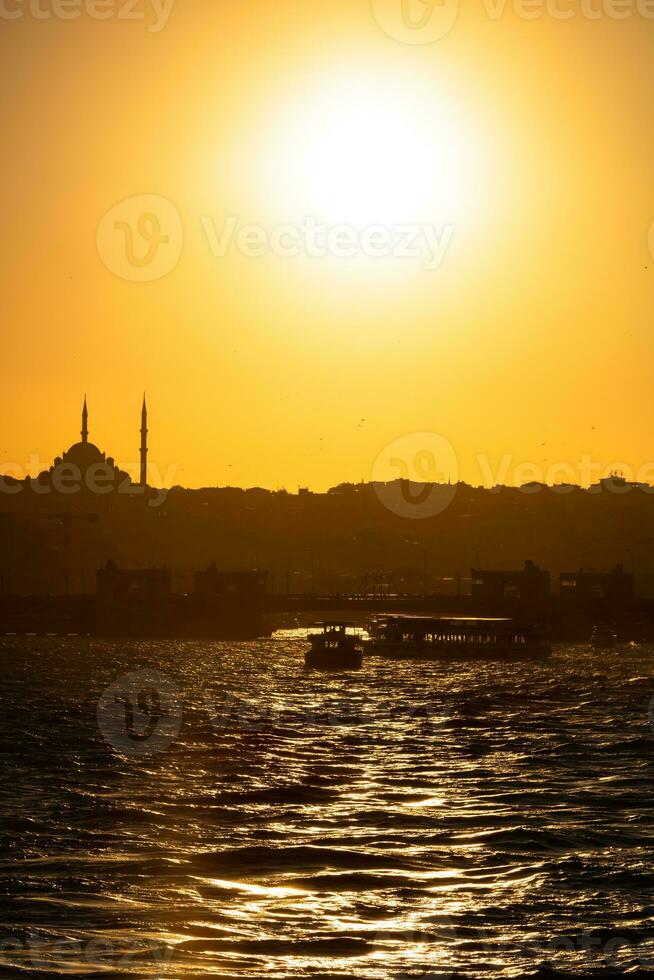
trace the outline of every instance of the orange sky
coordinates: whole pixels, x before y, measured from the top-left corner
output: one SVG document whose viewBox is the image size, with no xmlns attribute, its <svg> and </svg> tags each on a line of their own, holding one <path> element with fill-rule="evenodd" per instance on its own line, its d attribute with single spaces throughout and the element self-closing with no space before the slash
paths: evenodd
<svg viewBox="0 0 654 980">
<path fill-rule="evenodd" d="M 410 472 L 423 432 L 435 433 L 453 447 L 457 475 L 477 484 L 508 455 L 507 481 L 520 463 L 568 463 L 576 473 L 585 458 L 639 468 L 654 457 L 651 419 L 653 263 L 647 233 L 654 216 L 654 130 L 651 124 L 654 24 L 634 2 L 627 18 L 587 16 L 589 10 L 613 10 L 608 0 L 590 0 L 568 20 L 549 13 L 528 21 L 513 2 L 493 16 L 493 3 L 462 4 L 452 28 L 430 44 L 391 35 L 401 0 L 349 0 L 288 1 L 176 0 L 164 24 L 161 4 L 140 0 L 134 11 L 145 19 L 124 20 L 125 0 L 105 3 L 106 20 L 95 19 L 91 0 L 79 0 L 83 15 L 64 21 L 49 0 L 2 0 L 0 16 L 3 150 L 2 164 L 3 426 L 0 469 L 37 470 L 78 438 L 81 397 L 88 392 L 90 438 L 125 467 L 136 464 L 141 393 L 147 389 L 150 410 L 151 482 L 317 488 L 378 475 L 386 446 L 399 445 L 382 465 L 391 479 L 405 450 Z M 309 215 L 328 230 L 344 224 L 358 234 L 351 259 L 331 253 L 278 255 L 267 237 L 260 254 L 244 254 L 233 241 L 223 256 L 214 252 L 228 216 L 241 226 L 300 228 Z M 406 225 L 452 231 L 439 267 L 425 268 L 425 257 L 361 256 L 362 234 L 380 224 L 393 233 Z M 151 263 L 135 222 L 144 213 L 160 220 L 161 243 Z M 135 263 L 126 256 L 130 222 Z"/>
</svg>

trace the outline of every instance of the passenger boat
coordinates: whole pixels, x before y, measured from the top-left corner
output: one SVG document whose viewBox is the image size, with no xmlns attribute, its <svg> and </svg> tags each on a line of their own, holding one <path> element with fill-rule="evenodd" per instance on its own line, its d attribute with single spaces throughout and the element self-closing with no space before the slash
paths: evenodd
<svg viewBox="0 0 654 980">
<path fill-rule="evenodd" d="M 340 621 L 326 621 L 326 622 L 314 624 L 313 628 L 320 631 L 307 634 L 311 647 L 305 654 L 305 666 L 312 669 L 331 670 L 342 670 L 359 669 L 362 665 L 362 641 L 359 635 L 353 631 L 352 624 Z"/>
<path fill-rule="evenodd" d="M 498 660 L 545 659 L 552 653 L 550 643 L 541 637 L 535 624 L 521 622 L 508 618 L 400 616 L 389 616 L 377 618 L 370 629 L 370 640 L 366 648 L 378 655 L 395 659 Z"/>
<path fill-rule="evenodd" d="M 607 626 L 601 626 L 595 625 L 592 631 L 590 641 L 591 645 L 596 649 L 610 649 L 614 648 L 617 640 L 617 635 L 611 627 Z"/>
</svg>

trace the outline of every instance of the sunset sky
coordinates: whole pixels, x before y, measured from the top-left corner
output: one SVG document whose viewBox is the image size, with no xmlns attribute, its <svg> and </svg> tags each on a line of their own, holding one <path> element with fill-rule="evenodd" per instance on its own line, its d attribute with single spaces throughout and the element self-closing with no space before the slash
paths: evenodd
<svg viewBox="0 0 654 980">
<path fill-rule="evenodd" d="M 654 211 L 654 21 L 623 0 L 628 17 L 584 16 L 577 5 L 557 3 L 575 16 L 526 19 L 511 5 L 463 1 L 451 28 L 431 43 L 413 43 L 392 28 L 401 0 L 275 0 L 176 0 L 165 23 L 159 6 L 139 0 L 134 21 L 118 17 L 125 0 L 103 7 L 108 19 L 35 16 L 27 1 L 4 0 L 0 17 L 3 153 L 1 169 L 4 422 L 0 464 L 36 471 L 79 438 L 81 400 L 88 395 L 90 439 L 124 466 L 136 464 L 142 391 L 149 404 L 151 481 L 203 485 L 325 488 L 341 481 L 370 479 L 380 452 L 403 436 L 431 431 L 452 444 L 461 478 L 481 484 L 480 453 L 496 467 L 505 453 L 518 463 L 578 462 L 586 455 L 604 466 L 619 462 L 637 468 L 654 458 L 653 260 L 647 242 Z M 308 254 L 301 229 L 307 217 L 328 231 L 341 224 L 355 230 L 355 252 L 374 226 L 431 228 L 444 250 L 436 267 L 425 250 L 420 256 Z M 250 224 L 270 233 L 281 226 L 298 228 L 299 254 L 282 255 L 255 231 L 251 246 L 239 248 L 239 229 Z M 144 213 L 146 237 L 156 216 L 166 241 L 150 266 L 147 242 L 132 234 L 134 264 L 125 258 L 126 244 Z M 228 248 L 219 243 L 229 216 L 236 229 Z M 445 15 L 414 0 L 418 14 Z M 587 9 L 613 9 L 596 0 Z"/>
</svg>

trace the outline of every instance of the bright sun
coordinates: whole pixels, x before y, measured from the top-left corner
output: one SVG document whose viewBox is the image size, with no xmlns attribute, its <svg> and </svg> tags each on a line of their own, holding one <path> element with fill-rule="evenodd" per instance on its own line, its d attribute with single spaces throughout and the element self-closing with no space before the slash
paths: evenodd
<svg viewBox="0 0 654 980">
<path fill-rule="evenodd" d="M 266 163 L 268 189 L 278 211 L 317 216 L 320 220 L 358 225 L 414 221 L 440 223 L 458 221 L 465 213 L 476 193 L 479 154 L 462 118 L 430 89 L 405 83 L 383 84 L 378 77 L 322 85 L 317 91 L 304 93 L 301 105 L 293 107 L 276 119 L 270 155 Z"/>
</svg>

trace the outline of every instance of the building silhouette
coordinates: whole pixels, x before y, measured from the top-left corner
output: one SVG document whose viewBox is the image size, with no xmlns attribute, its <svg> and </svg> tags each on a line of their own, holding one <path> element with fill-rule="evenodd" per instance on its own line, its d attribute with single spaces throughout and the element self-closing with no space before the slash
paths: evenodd
<svg viewBox="0 0 654 980">
<path fill-rule="evenodd" d="M 603 602 L 613 606 L 619 606 L 631 603 L 635 597 L 634 575 L 625 571 L 622 564 L 617 564 L 610 572 L 599 572 L 594 569 L 581 569 L 575 572 L 562 572 L 559 579 L 560 598 L 565 601 L 583 604 L 589 604 L 595 602 Z"/>
<path fill-rule="evenodd" d="M 194 573 L 194 594 L 205 598 L 228 597 L 261 597 L 266 594 L 268 586 L 268 576 L 266 571 L 254 570 L 236 572 L 219 570 L 213 561 L 206 569 Z"/>
<path fill-rule="evenodd" d="M 263 616 L 268 577 L 265 571 L 219 572 L 215 564 L 195 575 L 195 590 L 191 593 L 174 593 L 172 587 L 172 571 L 167 567 L 123 568 L 110 558 L 96 573 L 96 597 L 89 598 L 88 630 L 99 634 L 120 636 L 246 638 L 262 635 L 264 631 Z"/>
<path fill-rule="evenodd" d="M 550 595 L 550 572 L 543 570 L 531 560 L 526 560 L 523 570 L 489 570 L 471 569 L 471 591 L 473 598 L 485 603 L 507 600 L 518 600 L 536 604 L 546 602 Z"/>
<path fill-rule="evenodd" d="M 88 415 L 87 399 L 85 395 L 82 410 L 81 441 L 74 444 L 60 456 L 56 457 L 52 466 L 37 477 L 37 482 L 41 485 L 49 485 L 54 492 L 70 493 L 85 489 L 96 494 L 102 495 L 120 490 L 124 493 L 134 486 L 131 476 L 117 466 L 113 457 L 108 456 L 89 440 Z M 139 487 L 147 487 L 147 408 L 144 396 L 141 417 L 140 469 Z"/>
<path fill-rule="evenodd" d="M 126 569 L 119 568 L 113 560 L 108 560 L 104 566 L 97 571 L 96 578 L 96 592 L 99 599 L 112 602 L 128 599 L 161 600 L 168 598 L 172 594 L 171 575 L 170 569 L 160 568 Z"/>
</svg>

